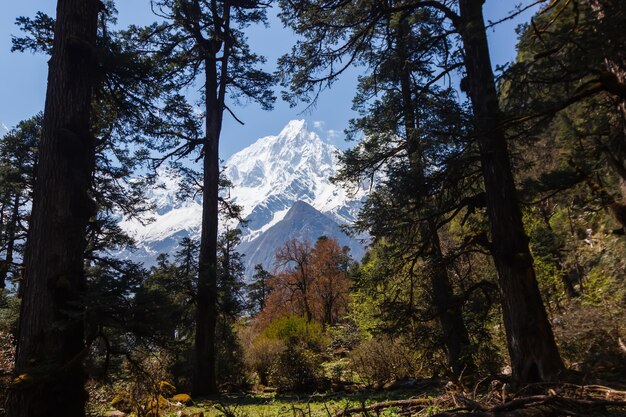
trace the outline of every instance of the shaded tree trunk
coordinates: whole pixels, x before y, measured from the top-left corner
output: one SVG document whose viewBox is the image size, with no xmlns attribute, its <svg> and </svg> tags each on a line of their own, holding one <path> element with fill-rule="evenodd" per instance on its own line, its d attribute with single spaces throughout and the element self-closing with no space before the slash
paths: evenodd
<svg viewBox="0 0 626 417">
<path fill-rule="evenodd" d="M 429 224 L 423 232 L 428 233 L 429 258 L 432 268 L 429 275 L 433 292 L 433 302 L 438 313 L 444 341 L 448 366 L 455 376 L 471 374 L 476 370 L 471 353 L 472 348 L 468 332 L 463 319 L 462 310 L 462 305 L 454 295 L 453 289 L 444 260 L 437 231 L 433 225 Z"/>
<path fill-rule="evenodd" d="M 217 314 L 217 260 L 218 214 L 219 165 L 219 141 L 222 117 L 222 108 L 216 95 L 217 87 L 217 71 L 215 59 L 205 59 L 206 82 L 206 136 L 203 148 L 203 193 L 202 226 L 200 245 L 195 346 L 195 372 L 193 380 L 193 391 L 195 395 L 207 395 L 217 393 L 216 369 L 216 350 L 215 346 Z"/>
<path fill-rule="evenodd" d="M 82 361 L 85 351 L 81 296 L 85 286 L 83 255 L 86 243 L 85 232 L 88 221 L 96 213 L 96 207 L 89 194 L 95 157 L 94 140 L 90 130 L 91 103 L 95 67 L 95 50 L 99 2 L 95 0 L 58 0 L 54 42 L 49 68 L 47 92 L 32 211 L 25 257 L 25 266 L 15 373 L 18 377 L 12 387 L 8 401 L 8 416 L 46 417 L 56 415 L 68 417 L 84 417 L 86 397 Z"/>
<path fill-rule="evenodd" d="M 622 199 L 626 203 L 626 103 L 622 97 L 617 97 L 618 102 L 617 107 L 618 112 L 617 117 L 613 124 L 610 141 L 606 151 L 606 156 L 609 164 L 618 177 Z M 615 77 L 614 81 L 622 85 L 626 85 L 626 52 L 620 51 L 613 56 L 605 56 L 605 63 L 607 71 Z M 625 7 L 618 3 L 605 2 L 600 0 L 587 0 L 591 8 L 596 15 L 598 21 L 602 21 L 607 13 L 618 13 Z M 607 42 L 612 43 L 613 39 L 607 39 Z M 618 10 L 612 10 L 612 8 L 618 8 Z"/>
<path fill-rule="evenodd" d="M 441 247 L 437 228 L 435 221 L 429 221 L 420 225 L 420 234 L 424 244 L 430 268 L 429 277 L 433 295 L 432 301 L 437 312 L 443 335 L 443 342 L 445 346 L 447 365 L 456 376 L 475 370 L 471 354 L 471 345 L 468 332 L 463 319 L 461 305 L 456 302 Z M 400 24 L 398 48 L 400 62 L 405 65 L 400 71 L 400 84 L 402 96 L 405 127 L 407 139 L 407 150 L 412 174 L 416 180 L 415 194 L 418 199 L 423 200 L 423 192 L 419 188 L 423 186 L 425 182 L 423 158 L 418 130 L 418 122 L 412 95 L 412 84 L 409 71 L 406 67 L 410 61 L 404 47 L 406 35 L 409 29 L 406 19 Z"/>
<path fill-rule="evenodd" d="M 487 200 L 487 209 L 491 232 L 492 253 L 498 275 L 503 309 L 503 315 L 514 380 L 519 384 L 555 380 L 564 368 L 562 363 L 539 291 L 527 237 L 522 222 L 522 214 L 518 204 L 505 136 L 499 125 L 501 116 L 495 82 L 491 66 L 482 10 L 483 0 L 459 0 L 461 23 L 460 31 L 465 53 L 465 62 L 469 92 L 475 119 L 475 130 L 480 149 L 481 161 Z"/>
</svg>

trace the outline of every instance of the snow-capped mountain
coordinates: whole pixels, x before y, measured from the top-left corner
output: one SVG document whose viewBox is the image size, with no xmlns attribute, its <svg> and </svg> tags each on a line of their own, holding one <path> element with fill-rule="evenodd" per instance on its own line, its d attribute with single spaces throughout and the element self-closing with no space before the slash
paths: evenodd
<svg viewBox="0 0 626 417">
<path fill-rule="evenodd" d="M 340 234 L 339 225 L 350 223 L 354 220 L 366 191 L 365 187 L 350 192 L 330 182 L 330 178 L 336 173 L 338 148 L 325 142 L 315 133 L 308 130 L 304 120 L 295 120 L 288 123 L 278 135 L 260 138 L 253 144 L 230 157 L 224 164 L 224 172 L 234 185 L 229 191 L 230 200 L 243 207 L 243 216 L 247 221 L 246 226 L 240 226 L 243 232 L 242 252 L 247 255 L 245 249 L 254 247 L 256 251 L 260 251 L 258 243 L 263 234 L 282 220 L 296 202 L 304 202 L 335 226 L 321 230 L 315 238 L 331 229 L 334 234 Z M 157 209 L 149 216 L 154 220 L 143 224 L 136 220 L 124 219 L 119 225 L 136 240 L 138 249 L 131 257 L 150 265 L 160 252 L 174 252 L 179 239 L 188 235 L 195 238 L 199 237 L 201 224 L 201 198 L 181 202 L 176 196 L 181 178 L 172 169 L 162 169 L 159 173 L 161 186 L 149 191 L 147 196 Z M 275 251 L 274 247 L 279 239 L 276 230 L 285 235 L 285 240 L 294 237 L 308 237 L 316 234 L 315 226 L 308 226 L 307 235 L 298 234 L 290 235 L 288 226 L 284 223 L 277 229 L 273 229 L 273 245 L 262 245 L 266 251 Z M 298 213 L 307 213 L 310 217 L 311 211 L 297 210 L 291 217 Z M 354 242 L 348 245 L 357 248 L 363 246 Z M 356 257 L 360 257 L 363 252 L 357 250 Z M 290 224 L 300 224 L 291 218 Z M 341 241 L 346 244 L 345 236 L 341 236 Z M 269 257 L 268 253 L 264 253 L 264 261 Z M 253 261 L 252 256 L 248 256 L 249 262 Z"/>
<path fill-rule="evenodd" d="M 324 236 L 336 238 L 340 246 L 346 246 L 350 248 L 350 255 L 357 260 L 361 260 L 365 251 L 362 242 L 347 235 L 342 231 L 339 224 L 310 205 L 302 201 L 296 201 L 288 211 L 284 218 L 270 227 L 256 238 L 248 242 L 242 242 L 238 250 L 245 255 L 243 259 L 247 277 L 251 277 L 254 271 L 254 265 L 261 264 L 270 271 L 274 265 L 276 252 L 287 241 L 292 239 L 307 240 L 313 245 L 319 237 Z"/>
<path fill-rule="evenodd" d="M 281 220 L 296 201 L 304 201 L 341 224 L 353 222 L 366 192 L 364 188 L 350 192 L 330 182 L 330 178 L 336 174 L 338 148 L 325 142 L 315 133 L 308 130 L 304 120 L 295 120 L 289 122 L 277 136 L 270 136 L 259 139 L 254 144 L 235 154 L 225 162 L 225 175 L 234 183 L 229 197 L 244 208 L 243 215 L 248 221 L 247 228 L 243 228 L 245 242 L 252 240 Z"/>
</svg>

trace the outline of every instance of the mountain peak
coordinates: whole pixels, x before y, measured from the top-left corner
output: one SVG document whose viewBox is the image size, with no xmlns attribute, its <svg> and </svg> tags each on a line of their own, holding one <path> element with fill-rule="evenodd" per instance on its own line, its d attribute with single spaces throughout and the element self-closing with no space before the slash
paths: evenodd
<svg viewBox="0 0 626 417">
<path fill-rule="evenodd" d="M 305 214 L 310 213 L 318 213 L 318 211 L 312 206 L 306 202 L 301 200 L 296 200 L 293 204 L 285 216 L 284 220 L 288 220 L 291 218 Z"/>
<path fill-rule="evenodd" d="M 278 135 L 263 137 L 247 148 L 233 155 L 226 161 L 225 174 L 232 182 L 233 187 L 230 191 L 232 200 L 243 207 L 243 215 L 249 219 L 248 227 L 244 231 L 244 240 L 253 239 L 283 218 L 294 203 L 298 201 L 308 204 L 313 208 L 329 215 L 341 223 L 353 222 L 358 202 L 365 192 L 357 196 L 348 196 L 346 191 L 331 183 L 330 178 L 336 174 L 338 148 L 324 141 L 314 132 L 309 131 L 305 120 L 293 120 L 288 122 Z"/>
<path fill-rule="evenodd" d="M 291 120 L 277 135 L 260 138 L 255 143 L 231 156 L 225 163 L 224 174 L 234 185 L 229 191 L 230 200 L 243 208 L 242 216 L 247 220 L 246 226 L 240 224 L 243 234 L 242 239 L 245 244 L 255 241 L 284 219 L 283 224 L 300 225 L 302 219 L 309 219 L 306 224 L 314 229 L 323 229 L 326 223 L 344 224 L 353 222 L 367 190 L 363 188 L 357 193 L 350 193 L 334 184 L 329 179 L 337 173 L 337 148 L 321 139 L 316 133 L 308 130 L 305 120 Z M 171 251 L 177 239 L 184 235 L 198 236 L 201 224 L 201 198 L 180 201 L 176 196 L 179 189 L 180 175 L 174 171 L 164 168 L 158 171 L 160 187 L 150 190 L 148 198 L 157 208 L 150 215 L 155 221 L 146 225 L 127 219 L 120 223 L 121 227 L 137 240 L 147 254 L 153 256 L 158 251 Z M 238 226 L 232 222 L 229 227 Z"/>
<path fill-rule="evenodd" d="M 296 137 L 299 133 L 303 131 L 308 132 L 306 120 L 302 119 L 296 119 L 288 122 L 278 135 L 278 137 L 285 138 L 291 138 Z"/>
</svg>

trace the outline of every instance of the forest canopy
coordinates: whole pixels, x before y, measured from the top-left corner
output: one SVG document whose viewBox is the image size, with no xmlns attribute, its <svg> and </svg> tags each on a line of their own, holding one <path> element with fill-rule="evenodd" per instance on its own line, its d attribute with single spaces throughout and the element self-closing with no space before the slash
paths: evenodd
<svg viewBox="0 0 626 417">
<path fill-rule="evenodd" d="M 485 20 L 483 0 L 315 0 L 264 2 L 253 0 L 150 0 L 154 23 L 120 28 L 113 0 L 58 0 L 55 17 L 41 12 L 16 19 L 21 34 L 12 39 L 14 52 L 43 54 L 49 60 L 45 108 L 0 136 L 0 408 L 7 417 L 83 416 L 318 416 L 523 416 L 626 415 L 626 331 L 626 3 L 618 0 L 540 0 L 523 2 L 497 23 Z M 246 241 L 244 208 L 233 201 L 220 150 L 227 117 L 241 124 L 236 108 L 252 102 L 271 113 L 278 96 L 294 107 L 309 109 L 351 71 L 359 73 L 351 107 L 355 115 L 343 133 L 351 146 L 336 156 L 338 169 L 329 181 L 347 191 L 368 188 L 354 221 L 343 225 L 343 231 L 368 243 L 361 260 L 335 236 L 284 238 L 268 264 L 257 264 L 248 272 L 240 249 Z M 167 165 L 181 182 L 175 201 L 200 201 L 198 236 L 177 236 L 176 250 L 158 254 L 151 266 L 124 256 L 140 243 L 119 226 L 121 218 L 150 223 L 145 214 L 155 210 L 147 196 Z M 252 49 L 248 33 L 266 26 L 275 12 L 294 47 L 274 63 Z M 494 69 L 488 30 L 524 15 L 529 16 L 519 28 L 515 62 Z M 199 89 L 200 103 L 189 96 L 189 88 Z M 305 406 L 298 395 L 311 395 Z M 286 401 L 279 410 L 265 408 Z"/>
</svg>

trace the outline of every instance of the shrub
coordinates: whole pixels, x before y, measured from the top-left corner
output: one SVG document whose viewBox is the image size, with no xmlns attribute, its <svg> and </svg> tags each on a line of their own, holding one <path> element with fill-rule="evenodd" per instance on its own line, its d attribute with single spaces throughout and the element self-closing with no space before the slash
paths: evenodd
<svg viewBox="0 0 626 417">
<path fill-rule="evenodd" d="M 554 330 L 563 358 L 570 365 L 584 371 L 611 371 L 626 372 L 626 365 L 624 358 L 624 354 L 621 350 L 619 340 L 626 332 L 626 315 L 623 310 L 609 306 L 573 305 L 558 318 L 554 320 Z"/>
<path fill-rule="evenodd" d="M 257 374 L 259 378 L 259 382 L 263 385 L 269 385 L 269 376 L 274 366 L 282 352 L 285 350 L 285 345 L 282 341 L 268 338 L 268 337 L 261 335 L 252 341 L 245 351 L 245 362 L 249 369 Z"/>
<path fill-rule="evenodd" d="M 320 351 L 328 344 L 321 325 L 315 321 L 308 322 L 304 317 L 290 315 L 272 321 L 262 333 L 270 339 L 279 340 L 288 344 L 304 344 L 309 348 L 315 350 Z"/>
<path fill-rule="evenodd" d="M 321 365 L 322 361 L 319 353 L 312 351 L 302 344 L 288 344 L 278 357 L 269 376 L 269 382 L 280 391 L 302 392 L 309 391 L 316 389 L 321 381 Z"/>
<path fill-rule="evenodd" d="M 404 345 L 399 340 L 384 336 L 380 336 L 361 343 L 350 355 L 350 366 L 355 373 L 366 383 L 370 384 L 387 382 L 393 380 L 416 376 L 420 368 L 418 355 L 411 349 Z"/>
<path fill-rule="evenodd" d="M 11 378 L 15 356 L 15 347 L 13 335 L 0 329 L 0 403 L 4 404 L 11 384 L 12 379 Z"/>
<path fill-rule="evenodd" d="M 165 353 L 159 352 L 146 352 L 127 359 L 116 376 L 117 380 L 113 386 L 96 384 L 92 381 L 88 386 L 90 394 L 88 408 L 89 414 L 100 415 L 111 407 L 126 413 L 133 413 L 138 417 L 155 417 L 161 415 L 169 409 L 170 405 L 166 398 L 176 393 L 176 387 L 170 383 L 171 376 L 167 371 L 172 361 L 171 357 Z M 103 394 L 109 397 L 109 404 L 103 403 Z"/>
<path fill-rule="evenodd" d="M 257 374 L 262 385 L 272 385 L 282 391 L 303 391 L 316 388 L 321 380 L 321 352 L 328 344 L 321 325 L 316 322 L 307 323 L 306 319 L 296 316 L 286 316 L 273 321 L 255 337 L 250 337 L 245 352 L 245 360 L 249 369 Z"/>
</svg>

